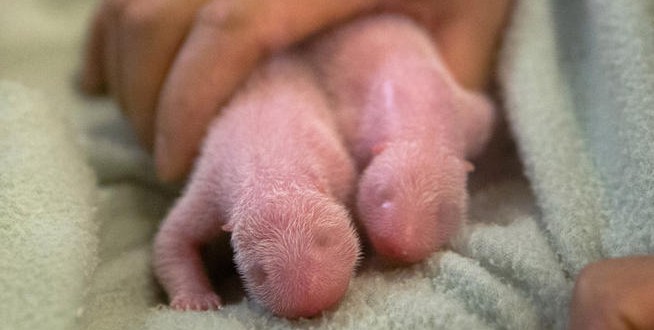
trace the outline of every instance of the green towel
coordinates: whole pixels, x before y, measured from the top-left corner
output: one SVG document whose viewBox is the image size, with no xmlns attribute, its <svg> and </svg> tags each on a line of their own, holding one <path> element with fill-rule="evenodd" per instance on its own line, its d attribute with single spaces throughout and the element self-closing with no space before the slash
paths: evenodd
<svg viewBox="0 0 654 330">
<path fill-rule="evenodd" d="M 96 206 L 96 182 L 92 171 L 86 163 L 75 138 L 61 113 L 50 107 L 44 96 L 34 93 L 19 85 L 0 81 L 0 293 L 0 329 L 70 329 L 83 307 L 83 300 L 98 262 L 98 225 L 94 217 Z"/>
</svg>

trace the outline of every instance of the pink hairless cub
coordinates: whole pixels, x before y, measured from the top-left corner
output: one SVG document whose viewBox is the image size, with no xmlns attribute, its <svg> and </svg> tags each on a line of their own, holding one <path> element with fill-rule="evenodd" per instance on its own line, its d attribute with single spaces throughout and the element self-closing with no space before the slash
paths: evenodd
<svg viewBox="0 0 654 330">
<path fill-rule="evenodd" d="M 259 71 L 212 125 L 197 167 L 184 194 L 165 220 L 155 241 L 154 256 L 155 272 L 170 297 L 172 308 L 202 310 L 219 308 L 221 302 L 212 289 L 200 258 L 200 248 L 226 231 L 231 232 L 236 264 L 250 296 L 276 314 L 288 317 L 312 316 L 333 305 L 345 294 L 359 254 L 358 240 L 349 215 L 343 204 L 351 194 L 354 181 L 354 166 L 336 131 L 324 94 L 320 91 L 308 66 L 292 55 L 274 60 Z"/>
<path fill-rule="evenodd" d="M 359 167 L 363 172 L 359 182 L 357 201 L 358 214 L 368 237 L 378 254 L 390 260 L 405 263 L 418 262 L 443 246 L 457 230 L 465 214 L 467 201 L 466 183 L 467 173 L 474 168 L 467 160 L 481 151 L 491 135 L 494 118 L 493 108 L 485 98 L 462 90 L 449 74 L 428 35 L 409 20 L 398 17 L 378 17 L 358 21 L 332 34 L 318 45 L 314 51 L 313 60 L 335 101 L 337 117 L 348 145 Z"/>
<path fill-rule="evenodd" d="M 395 261 L 416 263 L 443 246 L 459 226 L 467 208 L 466 177 L 472 166 L 465 160 L 482 149 L 491 132 L 493 117 L 492 109 L 485 99 L 462 91 L 448 74 L 427 35 L 410 21 L 399 17 L 378 16 L 359 20 L 324 36 L 293 54 L 279 55 L 262 67 L 212 124 L 200 158 L 186 190 L 164 222 L 155 240 L 154 255 L 155 272 L 176 309 L 206 310 L 220 308 L 221 301 L 211 287 L 200 256 L 202 247 L 225 232 L 231 232 L 236 264 L 250 296 L 275 314 L 287 317 L 306 317 L 314 315 L 336 304 L 346 292 L 359 254 L 358 239 L 345 206 L 354 194 L 356 167 L 362 171 L 356 194 L 358 212 L 367 236 L 378 254 Z"/>
</svg>

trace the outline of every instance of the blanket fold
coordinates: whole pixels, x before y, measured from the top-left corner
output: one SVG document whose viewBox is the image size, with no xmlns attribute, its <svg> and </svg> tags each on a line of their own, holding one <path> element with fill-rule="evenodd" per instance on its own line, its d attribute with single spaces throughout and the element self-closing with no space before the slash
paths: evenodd
<svg viewBox="0 0 654 330">
<path fill-rule="evenodd" d="M 86 163 L 70 126 L 66 122 L 62 113 L 50 107 L 44 96 L 37 94 L 18 84 L 0 81 L 0 293 L 0 329 L 71 329 L 83 305 L 83 298 L 97 263 L 97 223 L 94 218 L 96 182 L 93 173 Z"/>
</svg>

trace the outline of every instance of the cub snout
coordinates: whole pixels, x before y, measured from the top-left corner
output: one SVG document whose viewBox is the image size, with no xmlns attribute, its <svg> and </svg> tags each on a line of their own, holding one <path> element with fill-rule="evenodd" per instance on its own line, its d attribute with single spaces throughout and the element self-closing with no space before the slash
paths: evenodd
<svg viewBox="0 0 654 330">
<path fill-rule="evenodd" d="M 358 238 L 345 208 L 328 198 L 320 197 L 312 201 L 297 201 L 283 205 L 300 205 L 300 207 L 287 207 L 274 211 L 263 212 L 267 219 L 248 219 L 247 223 L 252 223 L 237 229 L 234 236 L 237 264 L 245 281 L 246 288 L 250 296 L 277 315 L 292 318 L 313 316 L 336 305 L 345 294 L 354 271 L 360 252 Z"/>
</svg>

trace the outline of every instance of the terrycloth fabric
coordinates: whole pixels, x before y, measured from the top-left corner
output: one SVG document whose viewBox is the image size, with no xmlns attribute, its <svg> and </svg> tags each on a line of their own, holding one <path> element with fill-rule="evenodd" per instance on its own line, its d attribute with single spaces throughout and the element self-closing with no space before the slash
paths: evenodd
<svg viewBox="0 0 654 330">
<path fill-rule="evenodd" d="M 654 4 L 650 1 L 560 1 L 553 2 L 549 8 L 541 3 L 522 6 L 516 15 L 514 25 L 508 36 L 501 69 L 508 114 L 518 141 L 525 166 L 542 211 L 542 221 L 546 235 L 561 258 L 565 270 L 575 275 L 585 263 L 599 258 L 652 253 L 654 228 L 654 115 Z M 525 14 L 550 11 L 539 21 L 528 21 Z"/>
<path fill-rule="evenodd" d="M 96 185 L 91 169 L 87 166 L 71 132 L 63 123 L 61 114 L 50 108 L 45 98 L 14 84 L 0 82 L 0 290 L 0 329 L 34 329 L 47 324 L 60 329 L 70 328 L 79 309 L 83 304 L 83 296 L 98 261 L 97 249 L 98 245 L 97 226 L 94 216 Z"/>
<path fill-rule="evenodd" d="M 152 276 L 150 262 L 151 238 L 175 196 L 174 189 L 158 186 L 153 178 L 151 160 L 141 150 L 115 107 L 105 99 L 86 99 L 73 92 L 71 84 L 85 22 L 94 3 L 82 0 L 28 0 L 7 2 L 0 11 L 0 78 L 19 81 L 28 88 L 12 83 L 0 83 L 0 329 L 212 329 L 287 328 L 364 329 L 368 328 L 527 329 L 564 328 L 573 278 L 586 263 L 605 257 L 654 252 L 654 129 L 654 3 L 648 0 L 519 1 L 502 52 L 499 78 L 509 124 L 515 136 L 527 180 L 507 154 L 507 146 L 497 142 L 493 154 L 480 160 L 473 176 L 470 221 L 450 251 L 436 254 L 423 264 L 391 270 L 366 261 L 338 309 L 316 319 L 293 321 L 276 318 L 247 301 L 233 276 L 218 287 L 228 304 L 221 312 L 175 312 L 162 305 L 166 300 Z"/>
</svg>

